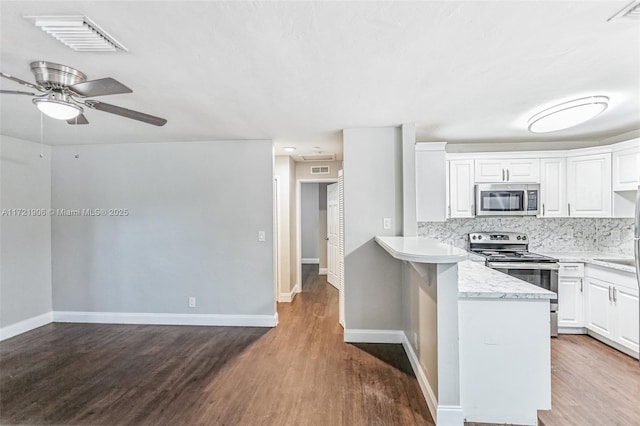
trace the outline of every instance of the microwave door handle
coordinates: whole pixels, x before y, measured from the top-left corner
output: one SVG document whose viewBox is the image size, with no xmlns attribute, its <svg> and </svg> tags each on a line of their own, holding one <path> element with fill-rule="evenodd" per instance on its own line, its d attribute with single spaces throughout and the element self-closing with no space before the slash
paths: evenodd
<svg viewBox="0 0 640 426">
<path fill-rule="evenodd" d="M 558 270 L 560 266 L 556 263 L 527 263 L 505 262 L 489 262 L 487 266 L 491 268 L 498 269 L 507 269 L 505 270 L 514 269 L 539 270 Z"/>
<path fill-rule="evenodd" d="M 527 214 L 528 212 L 528 201 L 529 195 L 527 190 L 524 190 L 523 193 L 524 200 L 523 201 L 523 208 L 524 212 L 522 213 Z"/>
</svg>

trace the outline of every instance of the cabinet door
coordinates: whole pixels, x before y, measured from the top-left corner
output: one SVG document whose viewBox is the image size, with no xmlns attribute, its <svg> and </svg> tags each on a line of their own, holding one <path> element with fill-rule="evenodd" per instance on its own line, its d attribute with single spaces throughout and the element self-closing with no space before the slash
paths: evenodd
<svg viewBox="0 0 640 426">
<path fill-rule="evenodd" d="M 612 157 L 613 185 L 613 191 L 622 191 L 637 190 L 638 186 L 640 183 L 640 147 L 627 150 L 614 152 Z"/>
<path fill-rule="evenodd" d="M 611 286 L 609 283 L 590 277 L 585 277 L 587 293 L 586 314 L 586 322 L 587 328 L 596 332 L 605 337 L 613 338 L 613 321 L 612 302 L 610 298 L 610 290 Z"/>
<path fill-rule="evenodd" d="M 475 182 L 485 183 L 486 182 L 502 182 L 506 181 L 506 169 L 504 160 L 475 160 Z"/>
<path fill-rule="evenodd" d="M 539 159 L 513 159 L 507 161 L 505 166 L 506 170 L 506 181 L 514 183 L 540 183 L 540 163 Z"/>
<path fill-rule="evenodd" d="M 639 351 L 639 333 L 640 335 L 639 324 L 640 320 L 639 315 L 639 304 L 638 289 L 633 289 L 620 286 L 615 286 L 615 303 L 616 341 L 621 344 L 635 351 Z"/>
<path fill-rule="evenodd" d="M 540 166 L 541 172 L 540 180 L 541 184 L 540 192 L 541 202 L 541 217 L 567 217 L 566 186 L 566 158 L 550 158 L 541 160 Z"/>
<path fill-rule="evenodd" d="M 474 216 L 474 160 L 450 160 L 449 165 L 449 217 L 454 218 L 468 218 Z"/>
<path fill-rule="evenodd" d="M 558 323 L 559 327 L 584 327 L 583 308 L 583 295 L 582 278 L 572 277 L 560 277 L 558 280 Z"/>
<path fill-rule="evenodd" d="M 612 207 L 611 172 L 611 153 L 590 155 L 567 158 L 567 184 L 568 216 L 573 217 L 611 217 Z"/>
</svg>

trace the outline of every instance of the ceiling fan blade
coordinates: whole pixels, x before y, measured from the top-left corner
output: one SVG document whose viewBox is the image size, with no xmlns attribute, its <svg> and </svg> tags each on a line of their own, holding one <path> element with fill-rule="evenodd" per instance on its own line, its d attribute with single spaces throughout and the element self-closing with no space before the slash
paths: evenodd
<svg viewBox="0 0 640 426">
<path fill-rule="evenodd" d="M 25 86 L 39 91 L 44 91 L 41 87 L 18 78 L 2 72 L 0 72 L 0 76 Z"/>
<path fill-rule="evenodd" d="M 68 124 L 73 125 L 81 125 L 90 124 L 84 115 L 85 114 L 81 114 L 76 117 L 67 121 Z"/>
<path fill-rule="evenodd" d="M 0 89 L 0 93 L 5 94 L 18 94 L 22 95 L 35 96 L 35 94 L 34 93 L 19 91 L 1 90 Z"/>
<path fill-rule="evenodd" d="M 163 126 L 168 120 L 140 112 L 117 106 L 93 100 L 88 100 L 83 103 L 90 108 L 114 114 L 158 126 Z"/>
<path fill-rule="evenodd" d="M 68 89 L 77 94 L 84 97 L 91 97 L 115 94 L 132 93 L 131 89 L 116 80 L 112 78 L 104 78 L 102 79 L 92 80 L 79 83 L 68 87 Z"/>
</svg>

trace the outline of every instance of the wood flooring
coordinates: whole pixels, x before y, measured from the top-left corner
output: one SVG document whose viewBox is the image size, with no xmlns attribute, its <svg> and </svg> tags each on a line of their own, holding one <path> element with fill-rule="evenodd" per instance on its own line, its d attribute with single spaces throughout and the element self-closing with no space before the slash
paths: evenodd
<svg viewBox="0 0 640 426">
<path fill-rule="evenodd" d="M 303 290 L 291 304 L 278 304 L 280 324 L 274 329 L 262 328 L 65 324 L 51 324 L 0 343 L 0 424 L 113 425 L 433 425 L 432 419 L 401 345 L 368 344 L 356 345 L 343 343 L 342 329 L 338 323 L 337 291 L 317 274 L 317 266 L 305 266 Z"/>
<path fill-rule="evenodd" d="M 291 304 L 278 304 L 280 323 L 275 329 L 259 328 L 64 324 L 51 324 L 0 343 L 0 424 L 113 425 L 309 425 L 313 426 L 434 425 L 401 345 L 365 344 L 345 344 L 337 316 L 337 292 L 314 267 L 305 265 L 303 290 Z M 640 367 L 637 361 L 587 336 L 564 336 L 552 340 L 552 410 L 539 412 L 540 424 L 546 426 L 640 426 Z"/>
</svg>

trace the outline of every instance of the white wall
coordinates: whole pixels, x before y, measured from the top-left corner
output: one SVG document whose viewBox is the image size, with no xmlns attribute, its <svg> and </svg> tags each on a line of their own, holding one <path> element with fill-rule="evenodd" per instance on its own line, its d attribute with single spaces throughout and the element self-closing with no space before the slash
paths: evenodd
<svg viewBox="0 0 640 426">
<path fill-rule="evenodd" d="M 5 327 L 49 313 L 52 309 L 51 264 L 51 221 L 48 212 L 43 216 L 13 216 L 5 210 L 4 214 L 0 216 L 0 327 L 4 338 L 9 336 Z M 49 209 L 51 201 L 50 147 L 6 136 L 0 136 L 0 210 L 8 209 Z"/>
<path fill-rule="evenodd" d="M 128 217 L 55 217 L 52 221 L 53 273 L 53 306 L 56 311 L 263 315 L 275 315 L 272 232 L 273 226 L 272 174 L 273 157 L 271 141 L 229 141 L 65 146 L 53 147 L 52 204 L 53 209 L 129 209 Z M 188 308 L 188 296 L 197 297 L 197 308 Z M 266 231 L 266 242 L 257 242 L 258 231 Z"/>
<path fill-rule="evenodd" d="M 373 240 L 376 235 L 389 236 L 402 235 L 402 140 L 399 128 L 370 128 L 366 129 L 345 129 L 343 133 L 344 154 L 345 246 L 345 329 L 402 330 L 401 299 L 401 263 L 396 261 Z M 393 226 L 388 230 L 383 229 L 383 218 L 390 218 Z"/>
<path fill-rule="evenodd" d="M 302 183 L 301 190 L 301 255 L 303 263 L 319 263 L 320 254 L 319 231 L 319 183 Z"/>
</svg>

